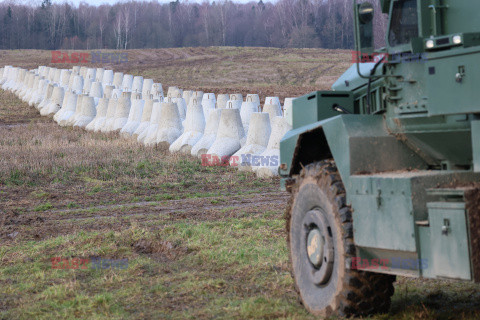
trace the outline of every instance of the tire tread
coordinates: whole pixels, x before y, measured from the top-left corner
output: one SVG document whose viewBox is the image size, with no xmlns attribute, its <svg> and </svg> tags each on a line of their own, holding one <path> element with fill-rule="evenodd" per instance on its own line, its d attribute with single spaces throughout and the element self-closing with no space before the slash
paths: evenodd
<svg viewBox="0 0 480 320">
<path fill-rule="evenodd" d="M 394 276 L 355 270 L 345 267 L 345 275 L 342 282 L 343 286 L 341 292 L 337 297 L 339 306 L 337 310 L 333 310 L 331 305 L 326 307 L 327 315 L 336 314 L 343 316 L 365 316 L 377 313 L 383 313 L 388 312 L 394 290 L 393 283 L 397 277 Z M 312 163 L 303 168 L 299 175 L 294 177 L 296 181 L 291 190 L 292 195 L 288 203 L 285 215 L 288 247 L 290 252 L 290 221 L 295 197 L 298 192 L 303 181 L 307 179 L 315 179 L 317 183 L 325 186 L 329 190 L 331 199 L 333 200 L 340 218 L 345 256 L 346 261 L 350 261 L 355 255 L 355 247 L 353 237 L 353 222 L 351 208 L 347 206 L 345 189 L 338 171 L 333 160 L 326 160 L 318 162 Z M 300 292 L 294 280 L 295 290 L 300 298 Z M 291 268 L 290 272 L 293 278 L 295 277 Z M 291 265 L 291 251 L 289 255 Z"/>
</svg>

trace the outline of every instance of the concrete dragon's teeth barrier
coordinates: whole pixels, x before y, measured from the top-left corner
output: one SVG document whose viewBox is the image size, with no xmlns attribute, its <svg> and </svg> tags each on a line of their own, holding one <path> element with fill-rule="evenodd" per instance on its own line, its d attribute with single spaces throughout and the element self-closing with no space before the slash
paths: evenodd
<svg viewBox="0 0 480 320">
<path fill-rule="evenodd" d="M 47 86 L 46 92 L 43 99 L 42 100 L 39 104 L 37 108 L 38 109 L 41 114 L 42 112 L 42 111 L 50 102 L 52 96 L 53 90 L 56 86 L 54 83 L 49 83 Z"/>
<path fill-rule="evenodd" d="M 245 134 L 241 120 L 239 109 L 226 108 L 221 110 L 220 121 L 218 131 L 214 142 L 207 152 L 209 154 L 213 157 L 221 158 L 230 157 L 241 148 L 242 144 L 241 140 L 245 139 Z"/>
<path fill-rule="evenodd" d="M 271 132 L 271 128 L 268 113 L 256 112 L 251 114 L 250 123 L 250 128 L 245 145 L 233 155 L 232 159 L 238 159 L 237 162 L 239 166 L 239 170 L 248 171 L 252 171 L 251 157 L 254 155 L 258 155 L 266 150 Z M 233 160 L 231 160 L 229 164 L 233 165 Z"/>
<path fill-rule="evenodd" d="M 201 105 L 203 110 L 204 118 L 206 119 L 211 111 L 215 109 L 216 105 L 215 93 L 207 93 L 202 96 Z"/>
<path fill-rule="evenodd" d="M 179 113 L 177 104 L 173 102 L 162 102 L 160 109 L 158 129 L 156 133 L 156 137 L 155 144 L 161 147 L 169 148 L 172 143 L 182 134 L 183 130 L 182 120 Z"/>
<path fill-rule="evenodd" d="M 40 114 L 44 116 L 55 115 L 61 108 L 62 103 L 64 98 L 64 90 L 62 87 L 58 86 L 53 88 L 53 90 L 51 99 L 48 105 L 47 105 L 41 110 Z"/>
<path fill-rule="evenodd" d="M 189 107 L 187 111 L 186 116 L 184 123 L 184 132 L 169 146 L 169 151 L 173 153 L 178 152 L 186 154 L 190 154 L 193 147 L 202 137 L 205 129 L 205 119 L 202 105 L 194 98 L 193 104 Z"/>
<path fill-rule="evenodd" d="M 145 144 L 146 145 L 155 145 L 157 133 L 160 122 L 160 112 L 163 100 L 162 102 L 155 102 L 152 107 L 152 112 L 150 120 L 150 125 L 141 133 L 137 139 L 137 141 L 138 141 Z"/>
<path fill-rule="evenodd" d="M 115 111 L 114 121 L 112 127 L 111 126 L 111 131 L 120 131 L 127 122 L 128 121 L 128 117 L 130 113 L 131 103 L 131 97 L 132 93 L 127 91 L 123 91 L 122 94 L 121 98 L 119 99 L 118 104 Z"/>
<path fill-rule="evenodd" d="M 217 97 L 217 107 L 218 109 L 222 109 L 226 108 L 227 101 L 229 100 L 229 95 L 227 94 L 219 94 Z"/>
<path fill-rule="evenodd" d="M 260 107 L 259 101 L 254 101 L 252 97 L 247 96 L 246 101 L 242 102 L 240 109 L 240 114 L 245 132 L 246 135 L 248 135 L 249 126 L 251 119 L 252 114 L 259 111 L 259 105 Z"/>
<path fill-rule="evenodd" d="M 104 126 L 99 130 L 102 132 L 108 132 L 112 131 L 113 125 L 115 118 L 116 107 L 118 103 L 118 100 L 121 95 L 121 90 L 119 89 L 115 89 L 112 91 L 112 95 L 108 103 Z"/>
<path fill-rule="evenodd" d="M 198 157 L 201 157 L 202 154 L 206 154 L 214 142 L 217 135 L 220 120 L 220 116 L 222 109 L 213 109 L 209 114 L 207 119 L 203 136 L 200 139 L 192 148 L 191 155 Z"/>
<path fill-rule="evenodd" d="M 266 150 L 260 154 L 260 161 L 265 161 L 265 163 L 261 163 L 261 165 L 256 165 L 252 162 L 252 167 L 257 176 L 262 177 L 270 177 L 278 175 L 278 167 L 280 164 L 280 141 L 283 136 L 290 130 L 291 130 L 291 126 L 287 122 L 285 118 L 281 116 L 278 116 L 273 119 L 272 124 L 272 130 Z"/>
<path fill-rule="evenodd" d="M 142 76 L 135 76 L 133 79 L 131 90 L 134 93 L 141 93 L 143 89 L 143 82 L 144 80 Z"/>
<path fill-rule="evenodd" d="M 77 117 L 76 116 L 75 123 L 72 125 L 75 127 L 85 128 L 95 117 L 96 115 L 96 107 L 95 98 L 85 94 L 82 100 L 81 110 Z"/>
<path fill-rule="evenodd" d="M 134 138 L 138 139 L 138 137 L 142 135 L 144 131 L 148 130 L 148 128 L 150 124 L 152 114 L 153 106 L 155 102 L 159 102 L 157 101 L 159 100 L 153 99 L 153 95 L 150 94 L 150 97 L 146 99 L 144 105 L 140 121 L 140 123 L 136 130 L 134 131 L 133 136 Z"/>
<path fill-rule="evenodd" d="M 57 122 L 60 126 L 67 126 L 68 124 L 68 120 L 75 115 L 76 108 L 79 95 L 73 92 L 68 93 L 68 98 L 66 106 L 64 111 L 60 113 L 58 117 Z"/>
<path fill-rule="evenodd" d="M 120 72 L 116 72 L 115 74 L 114 72 L 113 82 L 113 86 L 114 84 L 115 88 L 120 89 L 122 88 L 123 78 L 124 74 Z"/>
<path fill-rule="evenodd" d="M 62 126 L 73 126 L 76 121 L 76 118 L 80 116 L 81 111 L 82 107 L 82 102 L 83 98 L 87 95 L 79 94 L 78 95 L 74 95 L 76 96 L 74 108 L 73 113 L 69 113 L 69 115 L 63 122 L 61 121 L 58 123 Z"/>
<path fill-rule="evenodd" d="M 114 83 L 114 75 L 113 70 L 105 70 L 103 74 L 103 77 L 101 81 L 104 86 L 104 90 L 106 85 L 113 85 Z"/>
<path fill-rule="evenodd" d="M 104 125 L 106 120 L 106 116 L 108 105 L 109 99 L 105 97 L 99 99 L 99 102 L 97 106 L 95 118 L 84 128 L 89 131 L 94 131 L 98 132 Z"/>
<path fill-rule="evenodd" d="M 37 108 L 41 115 L 50 116 L 61 126 L 73 126 L 96 132 L 119 132 L 123 138 L 135 139 L 140 143 L 168 147 L 171 153 L 190 154 L 203 160 L 204 156 L 217 160 L 219 164 L 237 166 L 239 170 L 254 171 L 258 176 L 265 177 L 276 175 L 279 162 L 279 142 L 283 135 L 292 128 L 292 98 L 286 98 L 283 109 L 278 97 L 267 97 L 262 109 L 258 94 L 248 94 L 244 99 L 240 93 L 226 94 L 203 93 L 203 91 L 183 90 L 175 86 L 169 86 L 165 100 L 162 84 L 153 80 L 100 68 L 91 68 L 75 66 L 71 69 L 60 69 L 43 66 L 30 70 L 6 65 L 0 69 L 0 84 L 2 89 L 10 91 L 28 104 Z"/>
<path fill-rule="evenodd" d="M 132 101 L 132 104 L 127 122 L 120 131 L 120 134 L 124 137 L 128 138 L 132 135 L 140 124 L 145 103 L 145 100 L 138 98 L 142 95 L 139 93 L 134 93 L 135 96 Z"/>
</svg>

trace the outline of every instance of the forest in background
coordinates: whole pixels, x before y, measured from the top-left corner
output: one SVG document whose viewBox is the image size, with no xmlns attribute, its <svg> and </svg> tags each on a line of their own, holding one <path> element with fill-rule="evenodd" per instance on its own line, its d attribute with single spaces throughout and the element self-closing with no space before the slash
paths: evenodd
<svg viewBox="0 0 480 320">
<path fill-rule="evenodd" d="M 200 3 L 176 0 L 168 3 L 160 3 L 156 1 L 131 1 L 108 5 L 93 6 L 85 3 L 75 6 L 70 3 L 53 4 L 50 0 L 45 0 L 38 6 L 18 4 L 13 1 L 0 3 L 0 49 L 44 49 L 48 50 L 65 49 L 131 49 L 210 46 L 236 46 L 314 48 L 349 49 L 354 48 L 352 0 L 281 0 L 274 2 L 261 2 L 237 3 L 226 0 Z M 374 22 L 376 46 L 382 46 L 384 41 L 383 35 L 387 22 L 376 1 L 376 17 Z"/>
</svg>

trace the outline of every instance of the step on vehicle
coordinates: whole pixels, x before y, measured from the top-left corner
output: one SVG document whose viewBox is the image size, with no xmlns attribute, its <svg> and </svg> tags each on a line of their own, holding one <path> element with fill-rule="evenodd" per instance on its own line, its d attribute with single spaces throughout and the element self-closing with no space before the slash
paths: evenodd
<svg viewBox="0 0 480 320">
<path fill-rule="evenodd" d="M 389 311 L 395 275 L 476 282 L 480 281 L 480 66 L 480 2 L 467 0 L 380 0 L 381 11 L 389 16 L 385 48 L 374 51 L 373 38 L 374 6 L 368 2 L 358 3 L 354 0 L 356 63 L 335 82 L 331 91 L 317 91 L 293 100 L 292 115 L 293 129 L 282 138 L 280 169 L 282 188 L 291 192 L 292 196 L 286 216 L 288 243 L 295 286 L 304 305 L 312 313 L 318 315 L 362 315 Z"/>
</svg>

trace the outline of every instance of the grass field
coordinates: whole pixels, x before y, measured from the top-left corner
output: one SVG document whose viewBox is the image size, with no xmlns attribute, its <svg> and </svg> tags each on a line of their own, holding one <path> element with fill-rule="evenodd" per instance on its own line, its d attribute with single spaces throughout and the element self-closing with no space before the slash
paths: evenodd
<svg viewBox="0 0 480 320">
<path fill-rule="evenodd" d="M 164 150 L 144 146 L 113 134 L 96 134 L 70 128 L 62 128 L 9 93 L 0 91 L 0 319 L 106 319 L 213 319 L 313 319 L 297 301 L 289 271 L 283 216 L 288 194 L 278 191 L 279 179 L 258 179 L 253 174 L 222 167 L 203 167 L 198 159 L 170 154 Z M 327 89 L 349 64 L 350 57 L 347 51 L 247 48 L 186 48 L 129 52 L 129 63 L 110 67 L 115 70 L 152 78 L 164 84 L 213 92 L 259 93 L 263 95 L 294 96 L 316 89 Z M 475 284 L 398 278 L 390 313 L 376 316 L 371 319 L 480 319 L 480 288 Z M 129 259 L 126 269 L 82 269 L 62 270 L 51 268 L 54 257 L 89 259 Z M 1 63 L 29 67 L 48 64 L 50 51 L 0 51 Z"/>
</svg>

